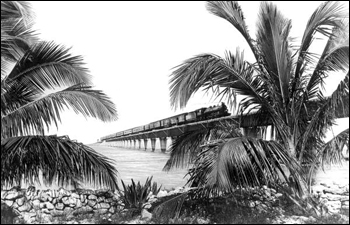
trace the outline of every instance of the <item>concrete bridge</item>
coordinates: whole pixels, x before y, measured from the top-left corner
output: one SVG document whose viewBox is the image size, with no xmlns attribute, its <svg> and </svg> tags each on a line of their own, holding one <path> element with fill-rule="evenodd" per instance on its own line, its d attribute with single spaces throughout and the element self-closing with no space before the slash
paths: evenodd
<svg viewBox="0 0 350 225">
<path fill-rule="evenodd" d="M 124 136 L 111 138 L 105 140 L 101 145 L 105 145 L 117 147 L 139 149 L 144 148 L 146 151 L 150 140 L 152 151 L 155 151 L 158 138 L 160 142 L 160 148 L 162 152 L 166 152 L 168 144 L 168 138 L 172 142 L 180 135 L 190 131 L 201 129 L 208 129 L 212 127 L 217 123 L 229 123 L 239 125 L 241 118 L 240 116 L 225 116 L 227 117 L 222 117 L 208 120 L 200 121 L 158 129 L 150 130 L 152 131 L 141 132 Z M 259 136 L 265 139 L 271 140 L 270 139 L 274 138 L 273 130 L 271 126 L 271 122 L 261 118 L 256 115 L 252 114 L 253 115 L 245 115 L 245 117 L 251 117 L 247 120 L 243 120 L 250 122 L 241 123 L 241 128 L 244 134 L 247 135 L 257 137 Z M 259 127 L 255 125 L 259 123 Z"/>
</svg>

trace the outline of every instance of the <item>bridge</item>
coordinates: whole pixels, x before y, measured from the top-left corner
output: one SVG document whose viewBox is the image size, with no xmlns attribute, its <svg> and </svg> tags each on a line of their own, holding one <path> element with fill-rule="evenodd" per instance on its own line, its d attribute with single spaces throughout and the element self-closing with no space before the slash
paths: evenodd
<svg viewBox="0 0 350 225">
<path fill-rule="evenodd" d="M 192 122 L 181 125 L 177 125 L 165 128 L 150 130 L 152 131 L 141 132 L 134 134 L 126 135 L 119 137 L 108 138 L 101 144 L 111 146 L 127 148 L 141 149 L 142 141 L 143 139 L 143 148 L 147 151 L 147 144 L 150 139 L 151 142 L 151 147 L 152 151 L 155 151 L 157 139 L 159 139 L 161 151 L 166 153 L 167 139 L 170 138 L 172 142 L 176 139 L 176 137 L 187 132 L 202 129 L 209 129 L 217 123 L 222 123 L 229 122 L 239 124 L 242 130 L 244 135 L 263 138 L 268 140 L 275 139 L 275 135 L 274 130 L 268 116 L 257 115 L 253 113 L 249 115 L 243 115 L 244 119 L 243 121 L 241 116 L 228 116 L 206 120 Z M 335 110 L 336 118 L 342 118 L 349 117 L 349 110 L 347 104 L 346 107 L 340 106 Z M 349 98 L 345 97 L 346 102 L 348 102 Z M 315 102 L 315 110 L 317 102 Z"/>
<path fill-rule="evenodd" d="M 245 135 L 254 136 L 256 137 L 259 136 L 270 139 L 273 138 L 273 130 L 270 126 L 268 137 L 266 137 L 266 128 L 272 124 L 271 122 L 263 118 L 259 118 L 256 114 L 244 115 L 245 119 L 243 123 L 241 121 L 241 116 L 228 116 L 206 120 L 199 121 L 159 129 L 118 137 L 107 138 L 102 144 L 110 146 L 128 148 L 141 149 L 143 139 L 143 148 L 147 151 L 147 146 L 149 139 L 151 143 L 151 150 L 155 152 L 157 139 L 159 139 L 160 143 L 160 147 L 162 152 L 166 152 L 168 138 L 170 138 L 172 143 L 176 138 L 176 137 L 185 133 L 188 132 L 200 129 L 209 129 L 213 127 L 216 123 L 225 123 L 227 122 L 235 124 L 239 124 L 242 130 Z M 259 127 L 255 126 L 259 123 Z"/>
</svg>

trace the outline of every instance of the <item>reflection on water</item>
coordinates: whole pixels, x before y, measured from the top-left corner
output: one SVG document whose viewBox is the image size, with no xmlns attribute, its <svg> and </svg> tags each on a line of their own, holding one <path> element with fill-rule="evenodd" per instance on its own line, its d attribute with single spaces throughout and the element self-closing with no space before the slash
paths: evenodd
<svg viewBox="0 0 350 225">
<path fill-rule="evenodd" d="M 164 154 L 158 151 L 153 152 L 148 149 L 147 151 L 143 150 L 129 149 L 115 147 L 111 147 L 96 145 L 92 145 L 90 146 L 98 152 L 116 161 L 115 165 L 119 173 L 119 184 L 121 179 L 123 179 L 124 183 L 131 183 L 131 177 L 135 182 L 140 181 L 142 185 L 148 176 L 153 176 L 152 181 L 156 181 L 160 185 L 161 183 L 163 188 L 169 189 L 184 186 L 187 180 L 187 176 L 185 179 L 184 177 L 186 173 L 186 169 L 177 169 L 173 171 L 167 172 L 162 171 L 163 168 L 166 162 L 169 158 L 169 153 Z"/>
</svg>

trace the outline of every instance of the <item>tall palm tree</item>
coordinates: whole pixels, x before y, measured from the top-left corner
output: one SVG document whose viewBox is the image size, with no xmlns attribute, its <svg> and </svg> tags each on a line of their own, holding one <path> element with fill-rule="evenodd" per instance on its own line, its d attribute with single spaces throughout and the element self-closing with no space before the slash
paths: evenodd
<svg viewBox="0 0 350 225">
<path fill-rule="evenodd" d="M 349 94 L 349 51 L 348 14 L 338 2 L 325 2 L 316 9 L 308 21 L 300 44 L 296 44 L 290 36 L 292 21 L 284 17 L 273 3 L 261 2 L 255 39 L 250 36 L 241 7 L 234 1 L 208 1 L 207 6 L 208 11 L 226 20 L 238 30 L 248 44 L 255 58 L 255 62 L 247 62 L 239 48 L 235 53 L 227 52 L 225 58 L 212 54 L 202 54 L 189 59 L 174 69 L 170 81 L 171 106 L 184 108 L 192 95 L 199 90 L 214 90 L 214 96 L 227 99 L 231 107 L 235 106 L 238 94 L 245 97 L 238 104 L 238 111 L 242 117 L 242 122 L 248 119 L 242 115 L 252 112 L 262 119 L 268 118 L 275 129 L 277 140 L 268 141 L 242 135 L 239 131 L 240 124 L 231 124 L 224 126 L 217 126 L 209 130 L 201 130 L 185 134 L 177 139 L 171 147 L 171 157 L 165 166 L 165 170 L 194 163 L 189 172 L 191 181 L 200 187 L 223 190 L 239 187 L 276 183 L 284 179 L 291 184 L 301 180 L 301 164 L 312 163 L 329 162 L 340 158 L 342 148 L 349 141 L 349 129 L 345 130 L 328 143 L 323 140 L 327 130 L 335 123 L 336 113 L 348 116 Z M 338 76 L 342 74 L 347 74 L 330 97 L 324 97 L 322 93 L 325 79 L 330 76 Z M 317 35 L 325 36 L 328 40 L 321 55 L 317 55 L 309 50 Z M 276 176 L 277 172 L 283 176 Z M 342 109 L 341 113 L 336 109 Z"/>
<path fill-rule="evenodd" d="M 79 185 L 82 181 L 99 186 L 103 186 L 115 190 L 117 186 L 117 171 L 113 165 L 111 160 L 93 150 L 92 148 L 71 140 L 67 137 L 45 136 L 45 131 L 52 125 L 57 125 L 61 122 L 60 114 L 64 109 L 69 108 L 86 117 L 91 116 L 106 122 L 117 120 L 117 112 L 115 106 L 103 92 L 92 88 L 89 72 L 84 66 L 82 56 L 71 56 L 68 49 L 51 42 L 39 41 L 31 28 L 32 20 L 32 13 L 29 4 L 25 2 L 1 1 L 1 60 L 2 64 L 1 77 L 1 187 L 20 183 L 24 181 L 32 183 L 42 180 L 46 183 L 51 184 L 56 181 L 58 185 Z"/>
</svg>

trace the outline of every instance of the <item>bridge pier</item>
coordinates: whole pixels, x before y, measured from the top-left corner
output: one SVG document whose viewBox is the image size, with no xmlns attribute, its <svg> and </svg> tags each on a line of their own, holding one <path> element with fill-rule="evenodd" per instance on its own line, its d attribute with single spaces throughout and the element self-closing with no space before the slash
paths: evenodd
<svg viewBox="0 0 350 225">
<path fill-rule="evenodd" d="M 164 137 L 160 138 L 160 140 L 161 152 L 163 153 L 167 152 L 166 151 L 167 144 L 166 146 L 167 142 L 167 137 Z"/>
<path fill-rule="evenodd" d="M 151 143 L 152 151 L 154 152 L 155 151 L 156 139 L 157 138 L 151 138 Z"/>
<path fill-rule="evenodd" d="M 137 149 L 141 149 L 141 139 L 138 139 L 139 148 Z"/>
<path fill-rule="evenodd" d="M 147 145 L 148 139 L 147 138 L 143 139 L 144 141 L 144 149 L 147 150 Z"/>
</svg>

